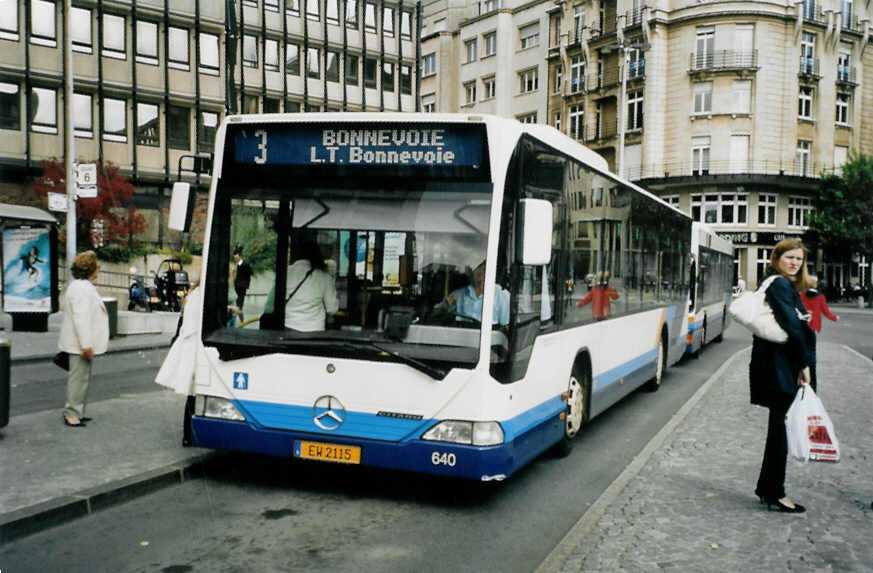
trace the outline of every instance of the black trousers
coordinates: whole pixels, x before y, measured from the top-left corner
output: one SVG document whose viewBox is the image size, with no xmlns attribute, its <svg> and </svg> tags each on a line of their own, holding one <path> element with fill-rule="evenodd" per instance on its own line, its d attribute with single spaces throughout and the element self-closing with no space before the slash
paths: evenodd
<svg viewBox="0 0 873 573">
<path fill-rule="evenodd" d="M 242 311 L 247 290 L 247 288 L 239 288 L 235 289 L 237 297 L 236 300 L 236 305 L 240 311 Z"/>
<path fill-rule="evenodd" d="M 769 409 L 768 429 L 763 459 L 755 493 L 760 497 L 770 500 L 775 500 L 785 497 L 785 479 L 788 449 L 785 417 L 789 406 L 774 406 Z"/>
</svg>

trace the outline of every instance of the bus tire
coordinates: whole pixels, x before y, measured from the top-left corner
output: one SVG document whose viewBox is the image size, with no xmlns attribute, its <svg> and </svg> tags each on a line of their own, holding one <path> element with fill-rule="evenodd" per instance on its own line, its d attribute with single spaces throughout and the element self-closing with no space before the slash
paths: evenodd
<svg viewBox="0 0 873 573">
<path fill-rule="evenodd" d="M 721 343 L 723 340 L 723 336 L 726 324 L 726 317 L 723 315 L 721 323 L 721 329 L 719 333 L 713 340 L 713 342 L 717 343 Z"/>
<path fill-rule="evenodd" d="M 666 332 L 662 330 L 661 336 L 658 347 L 658 353 L 655 376 L 645 384 L 644 388 L 650 392 L 655 392 L 660 388 L 662 379 L 667 366 L 667 337 Z"/>
<path fill-rule="evenodd" d="M 564 432 L 560 440 L 554 447 L 556 457 L 567 457 L 572 450 L 574 440 L 588 419 L 589 415 L 591 380 L 590 368 L 587 360 L 577 360 L 572 369 L 568 383 L 566 415 L 564 419 Z"/>
</svg>

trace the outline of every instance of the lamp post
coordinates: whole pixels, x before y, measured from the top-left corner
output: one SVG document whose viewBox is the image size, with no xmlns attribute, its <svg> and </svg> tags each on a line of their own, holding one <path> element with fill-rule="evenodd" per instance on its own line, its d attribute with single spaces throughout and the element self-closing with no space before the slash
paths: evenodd
<svg viewBox="0 0 873 573">
<path fill-rule="evenodd" d="M 619 145 L 617 163 L 617 172 L 620 178 L 624 178 L 625 129 L 626 97 L 627 68 L 629 63 L 629 54 L 626 46 L 623 41 L 619 46 L 620 52 L 620 95 L 619 99 L 618 130 Z"/>
<path fill-rule="evenodd" d="M 66 169 L 67 212 L 66 221 L 66 259 L 65 268 L 69 268 L 76 255 L 76 227 L 77 223 L 76 202 L 77 195 L 76 181 L 74 129 L 72 116 L 73 108 L 73 64 L 72 43 L 71 0 L 66 0 L 64 5 L 65 51 L 67 74 L 64 99 L 65 103 L 65 131 L 67 146 Z"/>
</svg>

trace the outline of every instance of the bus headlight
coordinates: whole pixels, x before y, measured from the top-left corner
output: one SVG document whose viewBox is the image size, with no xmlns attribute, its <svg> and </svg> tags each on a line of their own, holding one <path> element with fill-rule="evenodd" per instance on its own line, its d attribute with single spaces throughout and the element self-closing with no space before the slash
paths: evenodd
<svg viewBox="0 0 873 573">
<path fill-rule="evenodd" d="M 245 421 L 245 418 L 233 404 L 230 400 L 223 398 L 213 396 L 197 395 L 195 402 L 195 415 L 238 421 Z"/>
<path fill-rule="evenodd" d="M 447 442 L 470 445 L 483 446 L 497 445 L 503 443 L 504 433 L 499 423 L 493 421 L 485 422 L 477 422 L 454 420 L 449 420 L 440 422 L 422 435 L 422 440 Z"/>
</svg>

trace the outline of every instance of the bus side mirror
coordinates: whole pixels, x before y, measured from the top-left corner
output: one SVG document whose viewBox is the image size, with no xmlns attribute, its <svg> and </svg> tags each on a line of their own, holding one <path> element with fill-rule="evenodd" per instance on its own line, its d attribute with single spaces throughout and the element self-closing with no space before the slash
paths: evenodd
<svg viewBox="0 0 873 573">
<path fill-rule="evenodd" d="M 521 264 L 526 265 L 537 266 L 549 264 L 551 257 L 551 248 L 553 220 L 552 205 L 548 200 L 525 198 L 520 200 L 519 205 L 522 235 L 521 240 Z"/>
<path fill-rule="evenodd" d="M 184 182 L 176 182 L 173 184 L 168 223 L 169 229 L 185 232 L 189 232 L 193 213 L 195 193 L 191 192 L 190 183 Z"/>
</svg>

